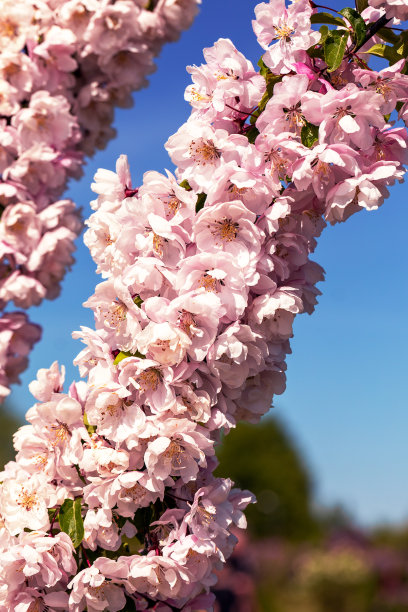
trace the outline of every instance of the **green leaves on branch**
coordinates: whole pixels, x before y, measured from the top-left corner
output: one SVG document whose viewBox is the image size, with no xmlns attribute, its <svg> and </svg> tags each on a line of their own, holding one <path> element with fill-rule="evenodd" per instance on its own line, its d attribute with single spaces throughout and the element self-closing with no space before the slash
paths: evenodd
<svg viewBox="0 0 408 612">
<path fill-rule="evenodd" d="M 381 44 L 375 44 L 367 51 L 365 53 L 386 59 L 391 65 L 396 63 L 402 59 L 408 58 L 408 32 L 404 32 L 399 36 L 397 37 L 397 41 L 393 45 Z M 383 28 L 380 32 L 387 30 L 387 28 Z"/>
<path fill-rule="evenodd" d="M 355 2 L 356 10 L 360 13 L 362 13 L 369 5 L 368 0 L 355 0 Z"/>
<path fill-rule="evenodd" d="M 346 7 L 339 12 L 346 18 L 349 23 L 351 27 L 351 34 L 355 47 L 356 47 L 364 43 L 367 31 L 367 27 L 365 21 L 361 16 L 354 8 Z"/>
<path fill-rule="evenodd" d="M 328 35 L 324 44 L 324 58 L 328 67 L 328 71 L 331 72 L 335 71 L 341 65 L 345 52 L 349 35 L 349 30 L 333 30 Z"/>
<path fill-rule="evenodd" d="M 65 500 L 60 509 L 58 517 L 61 530 L 67 534 L 71 539 L 75 548 L 77 548 L 82 542 L 84 535 L 84 525 L 81 512 L 82 504 L 82 498 L 76 498 L 75 500 L 69 499 Z"/>
<path fill-rule="evenodd" d="M 319 13 L 316 13 L 311 16 L 311 24 L 322 24 L 333 25 L 342 27 L 346 28 L 347 26 L 345 21 L 340 17 L 335 16 L 329 13 L 323 12 Z"/>
<path fill-rule="evenodd" d="M 311 148 L 318 139 L 319 127 L 306 121 L 306 124 L 302 127 L 301 134 L 301 140 L 303 145 L 307 147 Z"/>
<path fill-rule="evenodd" d="M 377 32 L 377 36 L 383 40 L 392 44 L 398 43 L 400 37 L 394 32 L 390 28 L 382 27 L 384 28 L 380 28 Z"/>
<path fill-rule="evenodd" d="M 311 22 L 317 24 L 332 25 L 341 29 L 329 30 L 326 28 L 321 28 L 321 38 L 319 45 L 323 47 L 323 56 L 328 66 L 329 72 L 333 72 L 340 66 L 345 54 L 348 40 L 350 36 L 353 42 L 353 46 L 356 48 L 364 42 L 367 31 L 366 23 L 359 13 L 354 8 L 346 7 L 339 12 L 339 16 L 323 12 L 312 15 Z M 313 56 L 319 55 L 314 48 L 308 52 Z"/>
</svg>

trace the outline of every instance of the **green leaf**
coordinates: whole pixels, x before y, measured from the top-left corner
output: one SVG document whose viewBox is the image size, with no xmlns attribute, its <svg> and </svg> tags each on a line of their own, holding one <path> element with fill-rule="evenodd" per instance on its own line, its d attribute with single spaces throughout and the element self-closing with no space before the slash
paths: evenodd
<svg viewBox="0 0 408 612">
<path fill-rule="evenodd" d="M 354 8 L 346 7 L 339 12 L 346 17 L 351 26 L 353 31 L 352 36 L 355 46 L 361 45 L 364 41 L 366 36 L 367 30 L 366 24 L 364 20 L 361 16 Z"/>
<path fill-rule="evenodd" d="M 311 148 L 318 139 L 319 127 L 308 122 L 302 127 L 301 134 L 301 140 L 303 145 L 309 148 Z"/>
<path fill-rule="evenodd" d="M 74 464 L 74 468 L 76 469 L 78 476 L 83 483 L 86 484 L 86 480 L 85 479 L 81 473 L 80 469 L 78 464 Z M 90 435 L 96 431 L 96 426 L 88 426 L 87 428 L 88 432 Z"/>
<path fill-rule="evenodd" d="M 398 43 L 399 41 L 399 36 L 390 28 L 383 27 L 378 30 L 376 34 L 383 40 L 392 44 Z"/>
<path fill-rule="evenodd" d="M 319 45 L 324 45 L 325 42 L 328 36 L 330 31 L 327 25 L 322 25 L 319 31 L 321 35 L 320 42 L 319 40 Z"/>
<path fill-rule="evenodd" d="M 392 64 L 396 62 L 402 58 L 398 54 L 394 47 L 384 44 L 375 44 L 368 50 L 363 53 L 369 54 L 386 59 Z"/>
<path fill-rule="evenodd" d="M 134 302 L 136 306 L 140 308 L 144 300 L 138 295 L 137 295 L 133 298 L 133 302 Z"/>
<path fill-rule="evenodd" d="M 92 435 L 96 430 L 96 426 L 90 425 L 86 413 L 84 413 L 84 417 L 83 418 L 84 424 L 89 434 Z"/>
<path fill-rule="evenodd" d="M 249 142 L 253 144 L 259 134 L 259 130 L 254 126 L 253 125 L 246 133 L 245 131 L 245 136 L 247 137 Z"/>
<path fill-rule="evenodd" d="M 136 353 L 132 353 L 125 351 L 120 351 L 117 355 L 113 363 L 114 365 L 118 365 L 121 361 L 129 357 L 137 357 L 141 359 L 145 359 L 147 357 L 138 351 L 134 352 Z"/>
<path fill-rule="evenodd" d="M 322 24 L 335 25 L 339 26 L 346 27 L 345 21 L 341 18 L 330 14 L 331 13 L 322 12 L 320 13 L 316 13 L 311 16 L 311 24 Z"/>
<path fill-rule="evenodd" d="M 207 194 L 203 193 L 199 193 L 197 197 L 196 206 L 196 213 L 198 213 L 204 206 L 207 196 Z"/>
<path fill-rule="evenodd" d="M 356 8 L 359 13 L 362 13 L 368 6 L 368 0 L 355 0 L 355 2 Z"/>
<path fill-rule="evenodd" d="M 65 500 L 60 509 L 58 518 L 61 530 L 69 535 L 75 548 L 77 548 L 81 543 L 84 536 L 84 525 L 81 513 L 81 498 L 76 498 L 75 500 L 69 499 Z"/>
<path fill-rule="evenodd" d="M 57 508 L 48 508 L 48 513 L 49 519 L 51 523 L 55 520 L 57 513 L 58 515 L 59 510 L 58 506 Z"/>
<path fill-rule="evenodd" d="M 261 57 L 258 62 L 257 65 L 259 66 L 260 70 L 260 74 L 266 78 L 266 77 L 270 71 L 268 67 L 265 64 L 263 60 L 263 57 Z"/>
<path fill-rule="evenodd" d="M 266 106 L 268 102 L 272 97 L 275 84 L 281 81 L 283 77 L 280 75 L 275 75 L 271 73 L 268 76 L 266 90 L 260 102 L 259 102 L 257 115 L 259 116 Z M 253 122 L 251 117 L 250 123 L 255 123 L 256 119 Z"/>
<path fill-rule="evenodd" d="M 403 58 L 408 58 L 408 32 L 405 31 L 400 34 L 398 42 L 394 45 L 395 53 L 396 51 L 395 59 L 393 59 L 393 63 Z"/>
<path fill-rule="evenodd" d="M 324 56 L 323 47 L 326 40 L 331 30 L 330 31 L 327 25 L 322 25 L 319 30 L 321 37 L 318 44 L 311 47 L 307 50 L 308 55 L 312 58 L 319 58 L 324 60 Z"/>
<path fill-rule="evenodd" d="M 343 59 L 347 43 L 349 36 L 349 32 L 344 30 L 334 30 L 329 33 L 324 45 L 324 53 L 325 59 L 329 72 L 333 72 L 340 66 Z"/>
<path fill-rule="evenodd" d="M 154 11 L 157 4 L 158 4 L 158 0 L 148 0 L 144 7 L 145 10 L 150 11 Z"/>
<path fill-rule="evenodd" d="M 185 178 L 179 185 L 187 191 L 191 191 L 192 189 L 188 181 Z"/>
</svg>

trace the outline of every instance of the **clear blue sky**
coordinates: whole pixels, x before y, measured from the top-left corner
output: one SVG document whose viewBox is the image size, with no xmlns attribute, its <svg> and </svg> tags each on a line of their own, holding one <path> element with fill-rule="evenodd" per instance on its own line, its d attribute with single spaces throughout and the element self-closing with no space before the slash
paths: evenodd
<svg viewBox="0 0 408 612">
<path fill-rule="evenodd" d="M 320 285 L 322 292 L 315 314 L 298 316 L 292 347 L 293 353 L 288 360 L 288 390 L 277 399 L 274 410 L 288 425 L 314 474 L 318 498 L 321 503 L 343 503 L 364 525 L 381 521 L 401 521 L 408 518 L 408 420 L 406 396 L 408 328 L 406 320 L 408 295 L 407 276 L 408 259 L 406 241 L 408 186 L 398 184 L 381 210 L 370 213 L 359 213 L 342 225 L 326 229 L 314 257 L 327 270 L 326 282 Z M 151 79 L 149 88 L 135 94 L 135 108 L 116 112 L 117 138 L 102 152 L 89 162 L 82 180 L 72 185 L 68 193 L 83 209 L 84 217 L 89 216 L 90 184 L 97 167 L 114 169 L 116 157 L 123 152 L 129 155 L 135 186 L 146 170 L 173 168 L 162 145 L 189 115 L 189 107 L 182 96 L 189 81 L 185 65 L 202 63 L 202 49 L 221 37 L 230 38 L 255 64 L 261 53 L 251 28 L 255 0 L 203 0 L 202 10 L 193 27 L 175 44 L 166 47 L 158 61 L 158 69 Z M 75 266 L 64 282 L 60 299 L 30 310 L 31 317 L 44 327 L 43 340 L 32 353 L 30 367 L 22 377 L 23 385 L 14 387 L 12 404 L 21 415 L 33 403 L 27 387 L 39 367 L 47 367 L 56 359 L 67 366 L 68 380 L 79 377 L 71 362 L 82 346 L 69 335 L 81 325 L 93 326 L 91 313 L 81 305 L 93 291 L 97 280 L 87 249 L 79 242 Z M 336 0 L 330 5 L 340 9 L 343 5 Z"/>
</svg>

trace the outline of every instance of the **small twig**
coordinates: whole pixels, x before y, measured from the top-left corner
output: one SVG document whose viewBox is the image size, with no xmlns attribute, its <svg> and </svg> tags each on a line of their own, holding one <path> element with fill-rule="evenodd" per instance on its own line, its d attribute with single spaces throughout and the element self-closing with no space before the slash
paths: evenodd
<svg viewBox="0 0 408 612">
<path fill-rule="evenodd" d="M 52 531 L 54 523 L 56 518 L 59 513 L 60 509 L 60 507 L 57 507 L 55 510 L 51 523 L 49 531 L 49 535 L 52 537 Z"/>
<path fill-rule="evenodd" d="M 393 18 L 388 18 L 385 14 L 381 17 L 374 23 L 369 28 L 364 40 L 356 47 L 350 51 L 350 54 L 354 54 L 358 52 L 358 50 L 362 48 L 377 32 L 389 22 Z"/>
<path fill-rule="evenodd" d="M 252 112 L 242 111 L 233 107 L 226 103 L 225 102 L 225 106 L 226 106 L 232 110 L 239 113 L 247 115 L 246 116 L 246 117 L 251 116 L 255 116 Z"/>
<path fill-rule="evenodd" d="M 81 546 L 82 552 L 87 564 L 90 569 L 91 565 L 91 564 L 83 546 L 82 544 Z"/>
<path fill-rule="evenodd" d="M 330 7 L 323 5 L 316 4 L 313 2 L 311 2 L 312 8 L 319 8 L 327 10 L 329 10 L 338 14 L 342 14 L 340 12 Z"/>
<path fill-rule="evenodd" d="M 187 503 L 191 503 L 191 500 L 189 500 L 179 497 L 172 493 L 168 492 L 166 494 L 175 499 L 186 502 Z"/>
</svg>

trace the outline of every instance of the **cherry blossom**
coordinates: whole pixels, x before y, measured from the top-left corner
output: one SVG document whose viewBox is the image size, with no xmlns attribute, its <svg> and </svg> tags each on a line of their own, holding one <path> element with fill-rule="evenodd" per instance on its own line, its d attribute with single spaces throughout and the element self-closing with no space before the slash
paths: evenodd
<svg viewBox="0 0 408 612">
<path fill-rule="evenodd" d="M 86 345 L 75 361 L 83 378 L 63 392 L 64 370 L 55 363 L 40 371 L 30 388 L 37 402 L 27 412 L 28 423 L 15 434 L 16 461 L 9 462 L 2 473 L 0 493 L 1 609 L 111 610 L 212 611 L 215 575 L 235 546 L 234 525 L 245 529 L 245 507 L 255 501 L 250 492 L 235 489 L 230 479 L 216 477 L 215 445 L 242 420 L 255 423 L 268 411 L 275 396 L 284 391 L 286 365 L 296 314 L 314 311 L 324 270 L 310 258 L 327 223 L 340 223 L 359 210 L 376 210 L 388 196 L 391 185 L 403 180 L 407 161 L 406 102 L 408 80 L 400 62 L 379 72 L 362 67 L 361 59 L 350 53 L 332 73 L 316 46 L 321 36 L 313 30 L 310 18 L 315 9 L 303 0 L 288 5 L 272 0 L 257 7 L 254 29 L 265 50 L 260 75 L 226 38 L 205 50 L 206 65 L 188 68 L 194 83 L 185 91 L 193 114 L 165 144 L 177 167 L 174 174 L 147 172 L 141 186 L 133 186 L 126 157 L 121 155 L 114 170 L 98 170 L 93 186 L 96 196 L 85 239 L 103 279 L 85 305 L 94 311 L 96 329 L 84 328 L 72 334 Z M 31 199 L 12 203 L 4 213 L 7 257 L 32 260 L 27 246 L 42 240 L 42 223 L 56 231 L 61 216 L 74 223 L 69 208 L 47 206 L 37 216 Z M 123 16 L 136 10 L 134 3 L 110 6 L 92 23 L 93 0 L 70 0 L 60 11 L 88 43 L 103 32 L 106 39 L 96 41 L 109 57 L 116 27 L 125 39 L 129 30 Z M 53 31 L 40 57 L 57 54 L 62 66 L 68 65 Z M 372 7 L 365 18 L 377 25 L 383 14 Z M 55 136 L 63 138 L 73 127 L 68 121 Z M 16 327 L 16 353 L 26 346 Z M 147 19 L 139 24 L 148 33 L 152 23 Z M 89 19 L 95 29 L 86 35 Z M 265 86 L 275 79 L 274 92 Z"/>
<path fill-rule="evenodd" d="M 154 71 L 154 59 L 165 43 L 176 40 L 182 30 L 190 27 L 201 0 L 164 0 L 148 2 L 137 0 L 71 0 L 67 2 L 54 0 L 5 0 L 0 19 L 0 106 L 1 124 L 0 147 L 0 227 L 1 261 L 0 302 L 2 310 L 10 301 L 21 309 L 37 305 L 44 299 L 55 299 L 59 294 L 61 281 L 73 262 L 74 240 L 82 229 L 79 213 L 73 202 L 60 199 L 70 178 L 80 178 L 85 155 L 91 155 L 99 148 L 103 148 L 115 132 L 111 126 L 114 106 L 132 104 L 131 92 L 147 85 L 146 76 Z M 13 334 L 10 326 L 10 334 L 1 334 L 0 368 L 2 375 L 0 401 L 9 393 L 8 385 L 18 381 L 18 374 L 26 367 L 27 359 L 12 362 L 13 349 L 6 343 Z M 130 180 L 124 167 L 115 189 L 131 190 Z M 0 318 L 2 330 L 11 324 L 9 315 L 4 312 Z M 24 357 L 37 339 L 31 331 Z M 254 80 L 260 77 L 252 70 Z M 103 192 L 109 197 L 105 183 Z M 113 226 L 110 233 L 115 238 Z"/>
</svg>

